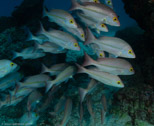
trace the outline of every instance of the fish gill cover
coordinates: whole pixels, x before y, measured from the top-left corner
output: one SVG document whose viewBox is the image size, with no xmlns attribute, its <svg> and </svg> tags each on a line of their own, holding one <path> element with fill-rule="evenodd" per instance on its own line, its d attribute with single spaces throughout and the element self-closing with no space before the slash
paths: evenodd
<svg viewBox="0 0 154 126">
<path fill-rule="evenodd" d="M 17 125 L 62 126 L 93 126 L 97 125 L 112 126 L 118 126 L 145 125 L 150 126 L 149 123 L 138 118 L 134 125 L 133 112 L 129 114 L 125 111 L 126 107 L 122 108 L 124 110 L 121 114 L 120 108 L 113 104 L 113 95 L 117 93 L 118 90 L 124 88 L 116 97 L 118 104 L 125 98 L 131 99 L 136 96 L 128 91 L 126 96 L 122 95 L 128 87 L 129 89 L 129 82 L 132 78 L 132 76 L 126 81 L 122 75 L 132 75 L 136 73 L 131 63 L 136 56 L 130 44 L 123 39 L 118 37 L 114 37 L 102 36 L 102 33 L 111 31 L 107 29 L 108 25 L 115 27 L 120 27 L 120 22 L 117 15 L 114 10 L 114 6 L 111 0 L 104 0 L 103 2 L 98 0 L 72 0 L 72 6 L 69 11 L 58 9 L 47 10 L 43 5 L 44 0 L 32 0 L 34 1 L 25 0 L 12 14 L 12 22 L 11 27 L 0 33 L 1 50 L 0 61 L 0 113 L 0 121 L 1 125 Z M 147 111 L 151 112 L 152 111 L 149 107 Z M 28 10 L 31 14 L 25 13 Z M 137 107 L 136 102 L 135 107 L 137 112 Z M 142 101 L 142 102 L 146 101 L 146 98 Z M 128 61 L 127 59 L 133 59 Z"/>
</svg>

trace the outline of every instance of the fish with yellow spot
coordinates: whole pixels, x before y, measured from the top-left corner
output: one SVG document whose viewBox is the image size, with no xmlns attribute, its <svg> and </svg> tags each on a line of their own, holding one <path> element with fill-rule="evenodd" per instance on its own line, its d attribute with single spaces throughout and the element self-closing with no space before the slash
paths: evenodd
<svg viewBox="0 0 154 126">
<path fill-rule="evenodd" d="M 135 73 L 133 68 L 131 64 L 127 61 L 123 59 L 117 58 L 103 58 L 97 59 L 97 61 L 94 60 L 89 56 L 85 53 L 85 60 L 83 64 L 83 66 L 93 65 L 97 67 L 99 71 L 100 70 L 101 71 L 110 73 L 116 75 L 131 75 Z"/>
<path fill-rule="evenodd" d="M 109 73 L 101 71 L 94 69 L 87 69 L 77 64 L 76 64 L 78 67 L 79 68 L 78 73 L 85 73 L 87 74 L 92 78 L 104 84 L 115 87 L 122 88 L 124 87 L 124 85 L 122 81 L 117 75 L 113 75 Z"/>
<path fill-rule="evenodd" d="M 3 59 L 1 60 L 0 61 L 0 78 L 1 78 L 9 74 L 9 73 L 16 72 L 19 68 L 19 66 L 15 63 L 7 59 Z"/>
<path fill-rule="evenodd" d="M 77 28 L 77 24 L 75 20 L 71 14 L 64 10 L 58 9 L 52 9 L 52 10 L 48 12 L 44 9 L 43 13 L 43 17 L 47 16 L 51 22 L 54 22 L 60 26 L 66 28 L 64 27 L 73 28 Z"/>
<path fill-rule="evenodd" d="M 103 23 L 108 24 L 112 26 L 120 26 L 120 21 L 119 23 L 118 17 L 114 11 L 114 10 L 107 6 L 103 4 L 99 3 L 88 2 L 84 2 L 82 5 L 78 3 L 74 0 L 72 0 L 72 8 L 70 9 L 71 11 L 74 10 L 81 10 L 84 14 L 86 16 L 90 18 L 94 21 L 100 23 L 105 22 Z"/>
<path fill-rule="evenodd" d="M 108 29 L 106 25 L 102 22 L 103 23 L 98 23 L 92 20 L 88 17 L 81 13 L 77 13 L 77 15 L 81 21 L 83 23 L 84 23 L 85 26 L 91 28 L 89 29 L 94 29 L 99 35 L 101 31 L 104 32 L 108 32 Z"/>
<path fill-rule="evenodd" d="M 111 8 L 113 9 L 113 4 L 112 0 L 104 0 L 105 4 Z"/>
<path fill-rule="evenodd" d="M 54 43 L 60 46 L 64 49 L 68 49 L 73 50 L 80 51 L 80 49 L 79 45 L 77 41 L 73 36 L 68 33 L 58 30 L 54 30 L 46 31 L 45 30 L 41 24 L 41 29 L 39 33 L 40 34 L 42 34 L 46 36 L 47 38 L 48 36 L 49 42 Z"/>
<path fill-rule="evenodd" d="M 52 43 L 47 41 L 42 44 L 35 43 L 36 50 L 37 49 L 41 49 L 45 52 L 54 53 L 52 54 L 66 53 L 67 50 L 65 49 L 63 49 L 59 46 L 54 43 Z"/>
<path fill-rule="evenodd" d="M 133 58 L 135 58 L 136 57 L 134 52 L 131 46 L 125 41 L 119 38 L 115 37 L 103 37 L 95 38 L 95 37 L 90 30 L 91 29 L 87 29 L 87 39 L 85 43 L 85 44 L 89 44 L 92 43 L 97 44 L 100 48 L 100 50 L 105 51 L 114 55 L 117 57 Z"/>
</svg>

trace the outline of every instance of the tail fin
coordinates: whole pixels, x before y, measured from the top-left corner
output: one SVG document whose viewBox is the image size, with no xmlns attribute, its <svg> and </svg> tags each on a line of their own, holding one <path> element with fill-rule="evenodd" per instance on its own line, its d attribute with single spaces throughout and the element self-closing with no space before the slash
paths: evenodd
<svg viewBox="0 0 154 126">
<path fill-rule="evenodd" d="M 44 73 L 49 71 L 47 67 L 43 64 L 42 65 L 42 69 L 41 73 Z"/>
<path fill-rule="evenodd" d="M 12 51 L 13 55 L 12 60 L 13 60 L 20 56 L 18 52 L 13 51 L 13 53 Z"/>
<path fill-rule="evenodd" d="M 46 7 L 44 7 L 43 10 L 42 17 L 44 17 L 48 16 L 48 12 Z"/>
<path fill-rule="evenodd" d="M 93 42 L 96 38 L 95 37 L 89 28 L 87 26 L 86 33 L 86 40 L 84 44 L 85 45 L 92 43 L 93 43 Z"/>
<path fill-rule="evenodd" d="M 87 93 L 87 90 L 82 88 L 79 88 L 80 101 L 81 104 L 83 102 L 85 97 Z"/>
<path fill-rule="evenodd" d="M 50 90 L 53 85 L 53 81 L 47 81 L 46 84 L 46 92 L 45 90 L 46 93 Z"/>
<path fill-rule="evenodd" d="M 93 65 L 94 62 L 97 62 L 95 61 L 89 56 L 85 53 L 84 52 L 85 56 L 85 59 L 83 64 L 81 65 L 84 66 Z"/>
<path fill-rule="evenodd" d="M 71 11 L 78 9 L 79 6 L 82 6 L 74 0 L 71 0 L 72 4 L 72 7 L 68 10 Z"/>
<path fill-rule="evenodd" d="M 84 73 L 84 69 L 86 69 L 78 64 L 76 64 L 78 68 L 77 74 L 78 73 Z"/>
<path fill-rule="evenodd" d="M 40 21 L 40 29 L 37 33 L 37 34 L 41 34 L 47 36 L 45 35 L 46 31 L 44 28 L 42 23 Z"/>
</svg>

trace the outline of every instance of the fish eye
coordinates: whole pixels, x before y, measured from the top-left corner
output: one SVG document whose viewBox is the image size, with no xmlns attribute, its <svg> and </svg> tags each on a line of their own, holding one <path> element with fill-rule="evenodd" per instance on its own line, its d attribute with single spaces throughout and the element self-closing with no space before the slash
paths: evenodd
<svg viewBox="0 0 154 126">
<path fill-rule="evenodd" d="M 96 3 L 98 3 L 98 0 L 92 0 Z"/>
<path fill-rule="evenodd" d="M 133 72 L 133 68 L 130 68 L 129 71 L 132 72 Z"/>
<path fill-rule="evenodd" d="M 108 4 L 111 5 L 111 1 L 107 1 Z"/>
<path fill-rule="evenodd" d="M 101 56 L 99 57 L 103 57 L 103 53 L 98 54 Z"/>
<path fill-rule="evenodd" d="M 118 20 L 117 17 L 114 17 L 113 20 L 114 21 L 116 22 Z"/>
<path fill-rule="evenodd" d="M 132 50 L 129 50 L 128 52 L 129 54 L 133 54 Z"/>
<path fill-rule="evenodd" d="M 71 18 L 70 22 L 72 25 L 74 23 L 72 19 Z"/>
<path fill-rule="evenodd" d="M 78 43 L 74 43 L 74 46 L 77 47 L 78 47 Z"/>
<path fill-rule="evenodd" d="M 81 37 L 84 38 L 84 34 L 81 34 Z"/>
<path fill-rule="evenodd" d="M 117 81 L 117 84 L 121 84 L 121 82 L 119 81 Z"/>
<path fill-rule="evenodd" d="M 11 68 L 14 64 L 15 63 L 10 63 Z"/>
<path fill-rule="evenodd" d="M 101 24 L 101 28 L 102 26 L 104 29 L 105 25 L 106 24 Z"/>
</svg>

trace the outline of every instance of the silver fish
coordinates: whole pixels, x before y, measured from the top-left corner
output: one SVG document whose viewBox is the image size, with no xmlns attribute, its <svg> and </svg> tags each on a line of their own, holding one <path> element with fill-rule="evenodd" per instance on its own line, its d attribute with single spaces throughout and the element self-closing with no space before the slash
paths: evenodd
<svg viewBox="0 0 154 126">
<path fill-rule="evenodd" d="M 58 85 L 63 82 L 68 80 L 69 78 L 73 78 L 72 77 L 75 73 L 76 71 L 76 67 L 72 66 L 69 66 L 66 68 L 59 74 L 58 75 L 55 80 L 49 81 L 47 81 L 46 93 L 47 92 L 48 92 L 51 87 L 55 84 Z"/>
<path fill-rule="evenodd" d="M 101 37 L 97 39 L 95 37 L 89 29 L 87 29 L 87 35 L 88 33 L 87 41 L 84 43 L 87 44 L 94 43 L 98 45 L 99 46 L 101 50 L 105 51 L 117 56 L 118 57 L 133 58 L 135 58 L 136 57 L 134 52 L 130 45 L 125 41 L 119 38 L 115 37 Z"/>
<path fill-rule="evenodd" d="M 123 88 L 124 86 L 123 82 L 121 80 L 118 76 L 107 73 L 102 71 L 94 70 L 92 68 L 92 70 L 84 68 L 84 67 L 77 65 L 79 69 L 78 72 L 79 73 L 85 73 L 89 75 L 90 77 L 103 83 L 107 85 L 116 87 Z"/>
<path fill-rule="evenodd" d="M 108 24 L 114 26 L 120 26 L 120 23 L 116 14 L 113 9 L 112 9 L 109 7 L 105 5 L 100 3 L 86 2 L 81 5 L 74 0 L 72 0 L 72 8 L 69 10 L 79 10 L 83 11 L 84 15 L 88 16 L 90 18 L 95 21 L 99 23 L 101 22 L 105 22 L 103 23 Z"/>
<path fill-rule="evenodd" d="M 0 90 L 3 91 L 8 88 L 11 87 L 15 86 L 16 82 L 18 82 L 23 78 L 23 74 L 16 72 L 15 73 L 11 73 L 8 75 L 0 79 Z"/>
<path fill-rule="evenodd" d="M 7 59 L 2 59 L 4 60 L 0 60 L 0 78 L 1 78 L 9 74 L 9 73 L 16 72 L 19 68 L 19 66 L 15 63 Z"/>
<path fill-rule="evenodd" d="M 93 65 L 97 67 L 99 71 L 100 70 L 101 71 L 110 73 L 116 75 L 131 75 L 135 73 L 133 68 L 131 64 L 127 61 L 123 59 L 117 58 L 103 58 L 99 59 L 96 61 L 94 60 L 89 56 L 85 53 L 85 63 L 84 61 L 83 66 Z"/>
<path fill-rule="evenodd" d="M 68 64 L 64 63 L 59 63 L 61 64 L 56 64 L 52 66 L 49 68 L 47 68 L 43 63 L 42 66 L 42 73 L 44 73 L 49 72 L 51 76 L 57 75 L 63 71 L 67 66 L 68 68 Z"/>
<path fill-rule="evenodd" d="M 48 36 L 49 41 L 54 43 L 60 46 L 65 49 L 76 50 L 76 51 L 80 51 L 80 48 L 77 41 L 73 36 L 68 33 L 58 30 L 52 30 L 48 32 L 44 30 L 44 29 L 41 25 L 41 30 L 39 34 L 42 34 L 46 36 L 47 38 Z"/>
<path fill-rule="evenodd" d="M 41 44 L 36 43 L 35 45 L 37 49 L 41 49 L 45 52 L 47 52 L 55 54 L 62 53 L 66 53 L 66 49 L 61 49 L 63 48 L 53 43 L 49 42 L 43 42 L 45 43 Z"/>
<path fill-rule="evenodd" d="M 53 9 L 49 12 L 47 12 L 44 8 L 44 11 L 43 16 L 47 16 L 51 22 L 55 22 L 56 23 L 62 27 L 66 28 L 64 27 L 73 28 L 77 28 L 77 24 L 75 20 L 72 15 L 67 12 L 67 11 L 59 9 Z"/>
<path fill-rule="evenodd" d="M 72 101 L 69 97 L 66 101 L 65 105 L 64 116 L 64 117 L 61 123 L 60 122 L 60 126 L 66 126 L 70 117 L 72 110 Z"/>
<path fill-rule="evenodd" d="M 22 57 L 22 59 L 35 59 L 45 56 L 45 53 L 41 50 L 35 50 L 34 47 L 29 47 L 25 49 L 20 52 L 14 52 L 13 55 L 13 59 L 16 59 L 18 57 Z"/>
<path fill-rule="evenodd" d="M 18 83 L 20 88 L 24 87 L 31 88 L 36 88 L 45 87 L 46 83 L 46 81 L 47 81 L 51 80 L 49 76 L 44 74 L 40 74 L 36 75 L 33 76 L 27 77 L 28 78 L 23 81 L 25 82 L 20 82 Z"/>
</svg>

